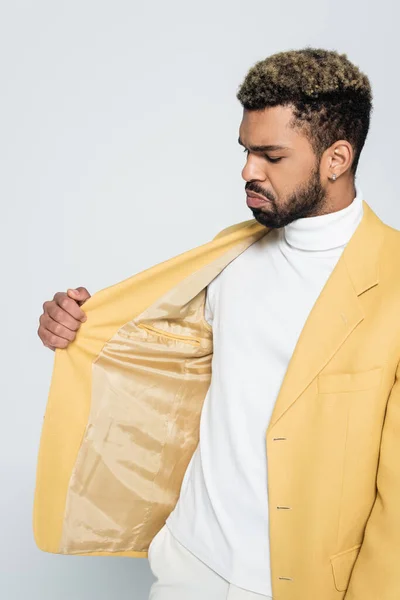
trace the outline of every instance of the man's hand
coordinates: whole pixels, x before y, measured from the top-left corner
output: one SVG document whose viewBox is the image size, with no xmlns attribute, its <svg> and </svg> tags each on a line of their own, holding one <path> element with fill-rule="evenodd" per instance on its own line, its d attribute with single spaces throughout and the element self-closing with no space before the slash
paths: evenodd
<svg viewBox="0 0 400 600">
<path fill-rule="evenodd" d="M 82 322 L 86 321 L 86 316 L 84 312 L 80 307 L 91 296 L 86 288 L 81 287 L 74 289 L 68 289 L 67 293 L 63 292 L 57 292 L 54 296 L 53 300 L 47 301 L 43 304 L 43 312 L 39 319 L 39 324 L 38 334 L 44 345 L 54 351 L 57 348 L 65 348 L 76 338 L 76 333 Z"/>
</svg>

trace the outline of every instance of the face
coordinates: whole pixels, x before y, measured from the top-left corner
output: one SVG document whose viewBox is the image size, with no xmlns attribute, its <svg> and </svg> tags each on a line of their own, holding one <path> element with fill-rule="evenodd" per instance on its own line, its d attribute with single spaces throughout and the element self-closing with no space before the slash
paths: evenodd
<svg viewBox="0 0 400 600">
<path fill-rule="evenodd" d="M 322 211 L 326 201 L 326 193 L 321 183 L 319 163 L 309 141 L 301 130 L 290 125 L 293 116 L 292 107 L 277 106 L 259 111 L 244 111 L 239 131 L 239 143 L 244 146 L 247 158 L 241 175 L 246 182 L 246 194 L 256 193 L 262 198 L 247 197 L 247 203 L 257 221 L 270 228 L 280 228 L 297 219 L 317 215 Z"/>
</svg>

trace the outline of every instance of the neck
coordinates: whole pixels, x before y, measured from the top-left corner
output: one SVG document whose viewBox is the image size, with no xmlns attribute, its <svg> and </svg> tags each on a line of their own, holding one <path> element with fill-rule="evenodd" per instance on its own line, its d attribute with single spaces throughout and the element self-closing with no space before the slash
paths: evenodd
<svg viewBox="0 0 400 600">
<path fill-rule="evenodd" d="M 334 182 L 330 181 L 328 183 L 328 187 L 325 201 L 321 211 L 317 213 L 318 215 L 327 214 L 339 211 L 349 206 L 353 201 L 356 195 L 356 190 L 354 177 L 349 175 L 348 177 L 343 176 L 343 177 Z"/>
<path fill-rule="evenodd" d="M 363 204 L 362 193 L 360 189 L 355 190 L 354 195 L 350 203 L 342 208 L 312 217 L 301 218 L 294 221 L 284 227 L 280 235 L 280 239 L 292 247 L 302 251 L 323 251 L 341 247 L 346 244 L 354 232 L 360 222 L 363 212 Z"/>
</svg>

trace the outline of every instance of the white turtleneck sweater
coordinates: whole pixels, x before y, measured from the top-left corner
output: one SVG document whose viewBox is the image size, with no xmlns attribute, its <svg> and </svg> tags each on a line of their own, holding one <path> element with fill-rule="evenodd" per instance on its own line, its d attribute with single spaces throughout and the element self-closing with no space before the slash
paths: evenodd
<svg viewBox="0 0 400 600">
<path fill-rule="evenodd" d="M 231 583 L 248 590 L 272 597 L 271 588 L 267 480 L 266 431 L 278 393 L 300 333 L 315 302 L 363 215 L 362 196 L 359 190 L 350 206 L 331 214 L 299 219 L 280 229 L 272 230 L 260 240 L 253 244 L 226 267 L 208 286 L 205 316 L 213 328 L 214 351 L 212 362 L 212 379 L 201 413 L 199 443 L 186 470 L 177 504 L 165 524 L 176 539 L 197 557 Z"/>
</svg>

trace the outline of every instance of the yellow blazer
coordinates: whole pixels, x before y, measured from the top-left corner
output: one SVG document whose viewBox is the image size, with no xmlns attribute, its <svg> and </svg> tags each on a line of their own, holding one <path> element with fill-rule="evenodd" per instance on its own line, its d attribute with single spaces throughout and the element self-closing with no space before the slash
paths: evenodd
<svg viewBox="0 0 400 600">
<path fill-rule="evenodd" d="M 34 534 L 37 545 L 44 551 L 65 554 L 146 557 L 149 544 L 177 503 L 184 473 L 198 442 L 200 412 L 210 382 L 213 347 L 212 329 L 204 319 L 205 286 L 230 262 L 269 231 L 253 219 L 229 227 L 211 241 L 96 293 L 84 305 L 88 320 L 81 327 L 74 342 L 66 350 L 57 350 L 39 451 L 34 509 Z M 346 247 L 308 317 L 292 357 L 264 437 L 267 451 L 272 584 L 274 600 L 400 600 L 400 232 L 382 222 L 365 201 L 363 219 Z"/>
</svg>

